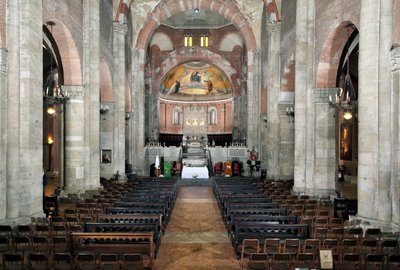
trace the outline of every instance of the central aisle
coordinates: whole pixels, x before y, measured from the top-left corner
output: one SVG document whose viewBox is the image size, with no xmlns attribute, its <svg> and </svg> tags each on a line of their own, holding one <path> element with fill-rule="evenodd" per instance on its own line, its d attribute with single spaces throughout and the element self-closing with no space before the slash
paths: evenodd
<svg viewBox="0 0 400 270">
<path fill-rule="evenodd" d="M 178 196 L 170 220 L 161 244 L 157 258 L 154 262 L 153 269 L 158 270 L 171 269 L 169 270 L 186 269 L 240 269 L 240 265 L 235 255 L 216 202 L 210 186 L 180 186 Z"/>
</svg>

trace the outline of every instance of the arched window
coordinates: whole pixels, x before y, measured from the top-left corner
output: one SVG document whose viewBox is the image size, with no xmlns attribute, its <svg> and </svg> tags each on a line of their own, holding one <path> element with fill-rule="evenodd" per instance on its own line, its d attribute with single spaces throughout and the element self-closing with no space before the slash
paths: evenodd
<svg viewBox="0 0 400 270">
<path fill-rule="evenodd" d="M 215 108 L 211 108 L 209 111 L 209 124 L 212 125 L 216 125 L 217 123 L 217 110 Z"/>
<path fill-rule="evenodd" d="M 200 46 L 203 47 L 208 47 L 209 45 L 209 37 L 206 35 L 202 35 L 200 38 Z"/>
<path fill-rule="evenodd" d="M 193 43 L 193 39 L 192 35 L 185 35 L 184 38 L 184 46 L 187 47 L 192 47 Z"/>
<path fill-rule="evenodd" d="M 173 113 L 173 125 L 180 125 L 182 123 L 181 118 L 181 109 L 179 108 L 174 108 Z"/>
</svg>

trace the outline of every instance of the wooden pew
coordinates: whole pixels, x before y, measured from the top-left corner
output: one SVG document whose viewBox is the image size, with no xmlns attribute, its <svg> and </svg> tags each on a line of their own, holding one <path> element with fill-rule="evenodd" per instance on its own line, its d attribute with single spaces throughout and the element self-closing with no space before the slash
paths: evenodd
<svg viewBox="0 0 400 270">
<path fill-rule="evenodd" d="M 137 224 L 139 223 L 84 223 L 84 232 L 93 232 L 110 233 L 127 232 L 131 233 L 142 232 L 153 232 L 153 238 L 155 250 L 154 253 L 155 258 L 157 254 L 161 240 L 161 229 L 159 225 L 159 220 L 154 220 L 156 221 Z"/>
<path fill-rule="evenodd" d="M 231 208 L 229 215 L 227 215 L 225 223 L 227 224 L 231 222 L 231 216 L 233 215 L 240 214 L 255 215 L 259 215 L 280 216 L 287 216 L 288 214 L 288 210 L 284 208 L 271 208 L 273 209 L 267 208 L 233 208 L 232 210 Z"/>
<path fill-rule="evenodd" d="M 270 224 L 267 222 L 253 222 L 251 223 L 236 223 L 232 237 L 233 246 L 237 255 L 240 254 L 239 246 L 241 245 L 244 239 L 258 239 L 258 240 L 262 246 L 266 238 L 280 238 L 278 239 L 296 238 L 301 240 L 310 239 L 310 229 L 308 224 Z"/>
<path fill-rule="evenodd" d="M 129 233 L 103 233 L 73 232 L 70 234 L 71 252 L 73 256 L 74 256 L 80 252 L 92 252 L 97 255 L 103 253 L 115 253 L 119 255 L 122 255 L 126 253 L 137 253 L 142 255 L 145 267 L 151 268 L 152 266 L 154 255 L 153 232 Z"/>
<path fill-rule="evenodd" d="M 243 214 L 234 214 L 232 215 L 231 216 L 231 221 L 228 225 L 228 231 L 229 233 L 233 233 L 235 229 L 236 224 L 239 223 L 244 224 L 242 223 L 247 223 L 264 222 L 270 224 L 297 224 L 298 220 L 297 216 L 275 216 L 265 215 Z"/>
<path fill-rule="evenodd" d="M 152 223 L 154 222 L 158 222 L 161 229 L 162 230 L 164 229 L 163 222 L 163 216 L 160 214 L 99 214 L 97 217 L 96 221 L 100 223 L 135 223 L 140 224 L 148 222 Z"/>
</svg>

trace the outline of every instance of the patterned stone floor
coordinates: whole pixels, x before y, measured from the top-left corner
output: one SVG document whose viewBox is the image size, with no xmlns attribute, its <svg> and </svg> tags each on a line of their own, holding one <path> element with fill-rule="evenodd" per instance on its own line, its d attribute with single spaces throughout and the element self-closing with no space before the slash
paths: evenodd
<svg viewBox="0 0 400 270">
<path fill-rule="evenodd" d="M 158 256 L 155 260 L 153 269 L 157 270 L 180 269 L 222 269 L 231 270 L 240 269 L 240 265 L 235 255 L 215 199 L 212 193 L 211 187 L 203 186 L 181 186 L 179 190 L 178 197 L 167 228 L 164 236 L 162 240 Z"/>
</svg>

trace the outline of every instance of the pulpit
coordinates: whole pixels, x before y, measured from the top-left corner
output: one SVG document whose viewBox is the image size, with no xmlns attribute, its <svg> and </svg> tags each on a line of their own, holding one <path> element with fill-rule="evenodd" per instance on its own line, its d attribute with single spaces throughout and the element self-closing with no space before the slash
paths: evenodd
<svg viewBox="0 0 400 270">
<path fill-rule="evenodd" d="M 224 163 L 224 167 L 225 177 L 231 177 L 232 175 L 232 162 L 230 161 L 228 161 Z"/>
</svg>

